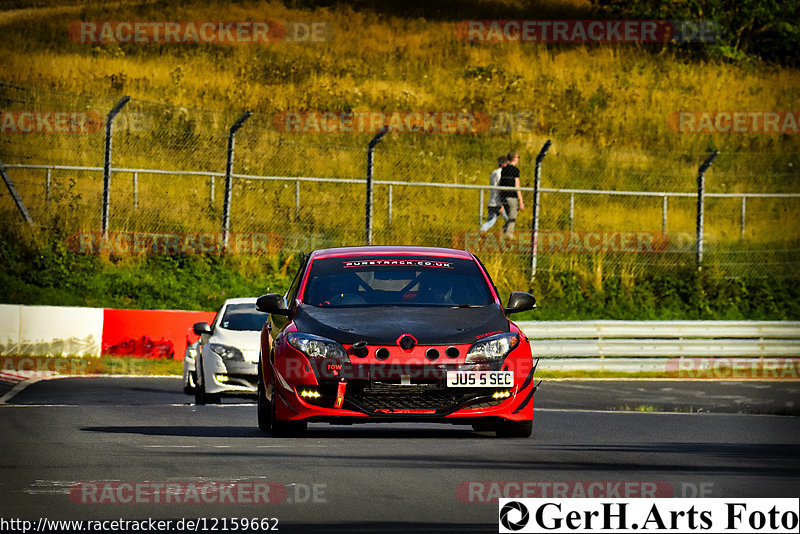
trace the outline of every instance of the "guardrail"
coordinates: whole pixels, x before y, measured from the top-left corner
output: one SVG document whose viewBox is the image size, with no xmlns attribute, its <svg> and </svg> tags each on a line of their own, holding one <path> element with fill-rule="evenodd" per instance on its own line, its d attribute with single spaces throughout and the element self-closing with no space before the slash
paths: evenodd
<svg viewBox="0 0 800 534">
<path fill-rule="evenodd" d="M 548 358 L 576 358 L 659 357 L 663 358 L 692 357 L 800 357 L 800 321 L 631 321 L 599 320 L 595 321 L 522 321 L 517 323 L 529 339 L 535 357 Z"/>
</svg>

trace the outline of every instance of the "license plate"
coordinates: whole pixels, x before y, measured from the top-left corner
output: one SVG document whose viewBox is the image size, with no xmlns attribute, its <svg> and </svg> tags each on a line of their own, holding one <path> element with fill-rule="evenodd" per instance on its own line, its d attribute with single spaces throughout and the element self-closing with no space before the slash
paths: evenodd
<svg viewBox="0 0 800 534">
<path fill-rule="evenodd" d="M 448 371 L 446 377 L 447 383 L 447 387 L 500 387 L 509 388 L 513 386 L 514 382 L 514 375 L 513 371 Z"/>
</svg>

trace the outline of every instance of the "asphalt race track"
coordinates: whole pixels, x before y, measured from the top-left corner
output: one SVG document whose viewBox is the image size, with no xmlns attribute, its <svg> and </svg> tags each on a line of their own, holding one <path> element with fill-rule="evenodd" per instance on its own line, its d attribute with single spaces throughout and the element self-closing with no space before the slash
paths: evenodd
<svg viewBox="0 0 800 534">
<path fill-rule="evenodd" d="M 82 377 L 35 382 L 0 405 L 3 453 L 0 463 L 0 517 L 31 519 L 278 518 L 278 532 L 497 532 L 497 496 L 516 496 L 523 486 L 535 496 L 576 496 L 593 490 L 598 497 L 633 497 L 655 492 L 654 497 L 796 497 L 800 492 L 800 417 L 727 413 L 668 413 L 604 411 L 614 407 L 664 406 L 680 401 L 701 409 L 704 401 L 715 411 L 736 411 L 745 405 L 757 412 L 767 406 L 752 399 L 772 398 L 778 408 L 796 409 L 798 384 L 682 382 L 548 382 L 537 394 L 533 438 L 501 440 L 464 426 L 417 424 L 335 426 L 311 424 L 308 438 L 274 438 L 257 430 L 255 404 L 233 399 L 216 406 L 194 406 L 176 378 Z M 269 485 L 279 504 L 248 504 L 248 494 L 227 502 L 153 502 L 153 496 L 137 497 L 130 503 L 104 501 L 100 493 L 86 493 L 87 488 L 160 484 L 199 485 L 231 483 Z"/>
</svg>

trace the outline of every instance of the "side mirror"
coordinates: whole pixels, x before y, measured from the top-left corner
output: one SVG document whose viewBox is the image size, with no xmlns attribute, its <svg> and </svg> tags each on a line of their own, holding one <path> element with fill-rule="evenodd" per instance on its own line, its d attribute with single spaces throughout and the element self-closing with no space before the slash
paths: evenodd
<svg viewBox="0 0 800 534">
<path fill-rule="evenodd" d="M 516 313 L 531 310 L 537 307 L 535 296 L 525 292 L 512 292 L 509 298 L 507 307 L 504 310 L 506 314 Z"/>
<path fill-rule="evenodd" d="M 198 322 L 193 325 L 193 330 L 196 335 L 211 334 L 211 329 L 210 325 L 206 322 Z"/>
<path fill-rule="evenodd" d="M 256 302 L 256 310 L 261 312 L 288 317 L 290 312 L 289 311 L 282 295 L 278 293 L 271 293 L 259 297 Z"/>
</svg>

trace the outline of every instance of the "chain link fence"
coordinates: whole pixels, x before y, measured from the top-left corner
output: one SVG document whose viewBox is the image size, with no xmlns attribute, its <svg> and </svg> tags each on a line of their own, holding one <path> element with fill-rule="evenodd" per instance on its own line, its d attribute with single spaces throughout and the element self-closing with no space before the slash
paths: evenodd
<svg viewBox="0 0 800 534">
<path fill-rule="evenodd" d="M 329 133 L 308 122 L 294 129 L 287 127 L 287 114 L 247 116 L 234 136 L 233 151 L 229 151 L 231 129 L 243 112 L 206 110 L 131 99 L 113 120 L 107 229 L 102 227 L 106 116 L 121 98 L 83 96 L 31 90 L 0 84 L 0 159 L 35 225 L 77 236 L 73 246 L 97 247 L 102 229 L 119 239 L 111 253 L 219 251 L 228 212 L 233 251 L 263 253 L 306 251 L 316 247 L 364 244 L 365 238 L 367 147 L 377 129 Z M 372 243 L 468 247 L 497 270 L 530 274 L 534 160 L 547 138 L 523 112 L 488 113 L 490 126 L 468 133 L 388 133 L 375 148 Z M 694 153 L 647 152 L 560 143 L 557 139 L 542 162 L 537 247 L 537 272 L 581 269 L 599 277 L 661 272 L 697 264 L 698 169 L 709 153 L 703 146 Z M 800 272 L 800 155 L 795 151 L 721 153 L 705 175 L 703 267 L 715 277 L 768 276 L 797 277 Z M 499 156 L 511 150 L 519 152 L 526 209 L 520 212 L 515 236 L 502 236 L 501 221 L 486 235 L 477 231 L 487 212 L 489 175 Z M 8 188 L 0 190 L 0 212 L 7 224 L 22 219 Z M 141 251 L 130 243 L 139 234 L 151 235 Z M 152 244 L 153 235 L 170 240 L 166 249 Z M 231 161 L 230 182 L 225 179 Z"/>
</svg>

